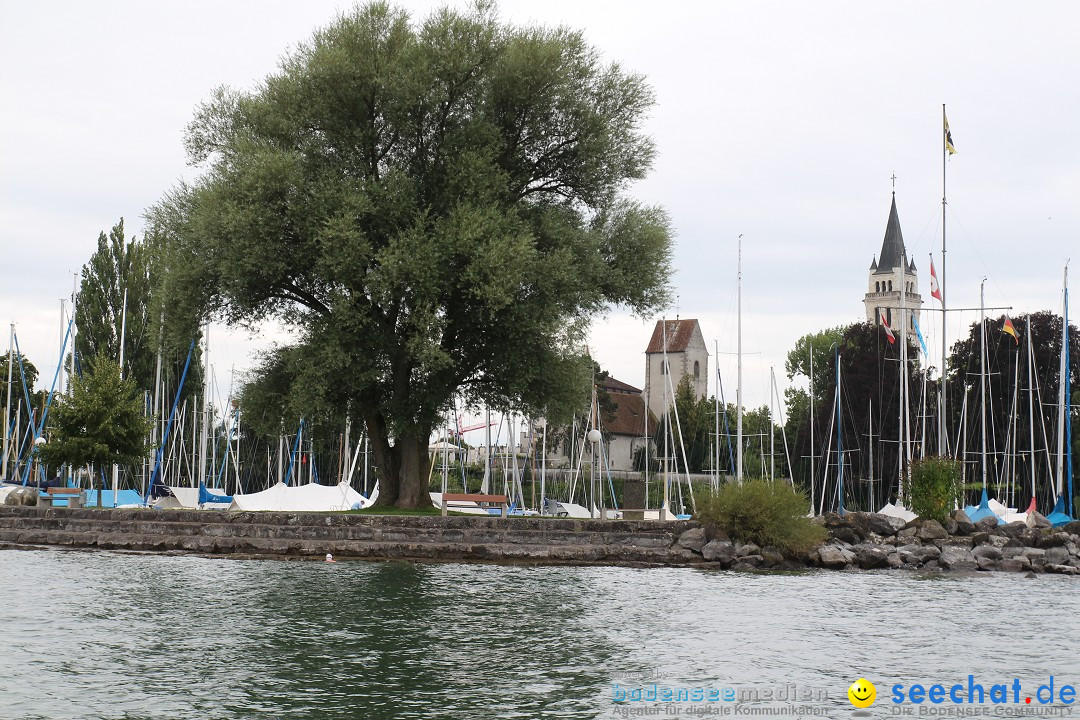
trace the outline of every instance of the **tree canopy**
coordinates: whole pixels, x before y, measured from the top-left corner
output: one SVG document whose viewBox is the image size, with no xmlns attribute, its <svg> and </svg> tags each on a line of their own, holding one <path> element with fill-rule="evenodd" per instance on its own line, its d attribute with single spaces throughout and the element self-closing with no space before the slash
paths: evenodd
<svg viewBox="0 0 1080 720">
<path fill-rule="evenodd" d="M 122 380 L 118 363 L 105 355 L 99 355 L 89 362 L 82 375 L 74 379 L 71 395 L 56 395 L 49 419 L 48 442 L 37 451 L 45 465 L 57 466 L 67 464 L 76 467 L 87 465 L 130 464 L 146 457 L 146 439 L 152 420 L 144 417 L 142 399 L 132 379 Z"/>
<path fill-rule="evenodd" d="M 665 212 L 627 197 L 628 183 L 646 176 L 655 148 L 640 126 L 655 99 L 645 79 L 608 62 L 576 30 L 505 25 L 485 2 L 466 12 L 444 9 L 416 22 L 403 10 L 378 1 L 345 13 L 295 50 L 252 92 L 221 88 L 199 110 L 185 137 L 191 161 L 205 169 L 199 180 L 176 187 L 149 212 L 149 220 L 169 247 L 169 302 L 184 303 L 237 325 L 275 318 L 296 329 L 289 362 L 272 364 L 290 373 L 289 392 L 313 404 L 350 409 L 362 417 L 383 475 L 379 502 L 409 506 L 426 503 L 427 442 L 439 413 L 453 393 L 497 407 L 556 417 L 561 408 L 578 408 L 591 368 L 579 345 L 589 320 L 617 303 L 643 314 L 660 308 L 667 300 L 671 233 Z"/>
</svg>

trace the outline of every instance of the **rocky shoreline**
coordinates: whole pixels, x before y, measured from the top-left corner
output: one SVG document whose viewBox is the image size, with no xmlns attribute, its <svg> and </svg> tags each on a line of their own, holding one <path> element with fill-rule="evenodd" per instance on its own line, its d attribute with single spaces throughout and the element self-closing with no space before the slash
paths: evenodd
<svg viewBox="0 0 1080 720">
<path fill-rule="evenodd" d="M 775 547 L 741 543 L 695 521 L 670 522 L 479 517 L 395 516 L 330 513 L 268 513 L 126 509 L 79 509 L 0 506 L 0 547 L 57 547 L 241 557 L 321 558 L 328 552 L 341 559 L 484 562 L 513 564 L 697 567 L 741 571 L 807 570 L 899 570 L 958 573 L 985 571 L 1080 574 L 1080 520 L 1056 529 L 1037 516 L 1031 526 L 1019 522 L 997 527 L 988 522 L 972 523 L 959 511 L 942 524 L 932 520 L 905 521 L 885 515 L 864 513 L 831 514 L 816 519 L 829 533 L 823 545 L 803 554 L 784 553 Z"/>
<path fill-rule="evenodd" d="M 956 511 L 943 523 L 918 518 L 910 522 L 890 516 L 873 513 L 828 514 L 814 519 L 828 530 L 828 541 L 805 554 L 786 555 L 776 548 L 732 541 L 719 532 L 700 528 L 689 529 L 679 537 L 679 544 L 724 569 L 741 570 L 819 568 L 838 570 L 869 570 L 888 569 L 957 572 L 994 571 L 1080 575 L 1080 520 L 1055 529 L 1042 515 L 1034 514 L 1030 523 L 999 525 L 991 518 L 973 524 L 963 511 Z"/>
</svg>

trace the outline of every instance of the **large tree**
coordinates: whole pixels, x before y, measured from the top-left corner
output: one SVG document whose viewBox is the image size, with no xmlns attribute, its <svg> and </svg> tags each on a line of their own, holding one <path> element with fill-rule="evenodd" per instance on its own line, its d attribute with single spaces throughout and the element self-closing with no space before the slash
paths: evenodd
<svg viewBox="0 0 1080 720">
<path fill-rule="evenodd" d="M 74 380 L 71 395 L 58 395 L 49 416 L 47 442 L 38 451 L 42 462 L 55 467 L 66 464 L 72 467 L 89 465 L 101 468 L 107 465 L 132 463 L 144 459 L 146 452 L 146 438 L 152 421 L 144 416 L 142 398 L 132 379 L 121 379 L 119 364 L 105 355 L 99 355 L 89 362 L 82 375 Z"/>
<path fill-rule="evenodd" d="M 106 234 L 103 230 L 99 235 L 96 249 L 82 269 L 75 318 L 77 332 L 74 345 L 80 364 L 101 355 L 119 362 L 121 338 L 123 334 L 124 356 L 123 373 L 141 391 L 149 391 L 166 409 L 178 387 L 190 341 L 200 335 L 195 314 L 181 305 L 165 307 L 161 285 L 164 273 L 160 243 L 151 238 L 126 237 L 123 218 Z M 200 355 L 193 358 L 184 389 L 184 397 L 199 393 L 203 375 Z M 162 355 L 161 374 L 162 388 L 155 388 L 157 373 L 157 353 Z"/>
<path fill-rule="evenodd" d="M 222 89 L 199 110 L 186 135 L 190 159 L 206 169 L 199 181 L 177 187 L 150 211 L 150 220 L 171 245 L 170 296 L 237 325 L 275 318 L 296 328 L 291 387 L 314 403 L 352 411 L 363 417 L 381 473 L 380 502 L 405 507 L 426 504 L 427 444 L 440 410 L 457 390 L 472 402 L 556 417 L 559 408 L 578 407 L 591 368 L 579 345 L 589 319 L 618 303 L 645 314 L 666 303 L 671 233 L 664 211 L 628 200 L 625 189 L 650 169 L 655 149 L 640 127 L 654 96 L 643 78 L 604 61 L 578 31 L 504 25 L 486 2 L 465 13 L 445 8 L 416 23 L 401 9 L 374 2 L 341 16 L 285 58 L 280 68 L 251 93 Z"/>
</svg>

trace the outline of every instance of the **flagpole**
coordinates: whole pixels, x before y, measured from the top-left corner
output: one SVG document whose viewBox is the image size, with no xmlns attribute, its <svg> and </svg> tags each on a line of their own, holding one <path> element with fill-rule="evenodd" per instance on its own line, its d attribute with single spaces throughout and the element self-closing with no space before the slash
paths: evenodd
<svg viewBox="0 0 1080 720">
<path fill-rule="evenodd" d="M 945 277 L 946 273 L 946 172 L 948 151 L 946 126 L 947 120 L 945 109 L 945 104 L 943 104 L 942 144 L 943 148 L 943 185 L 942 208 L 942 264 L 939 288 L 941 296 L 942 312 L 942 350 L 940 391 L 939 454 L 946 457 L 949 453 L 947 442 L 946 423 L 947 374 L 946 369 L 947 354 Z"/>
</svg>

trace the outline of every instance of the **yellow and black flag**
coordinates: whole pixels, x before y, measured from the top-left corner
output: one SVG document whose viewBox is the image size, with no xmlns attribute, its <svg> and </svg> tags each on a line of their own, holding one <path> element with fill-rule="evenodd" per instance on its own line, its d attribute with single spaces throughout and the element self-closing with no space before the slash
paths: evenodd
<svg viewBox="0 0 1080 720">
<path fill-rule="evenodd" d="M 943 114 L 944 120 L 944 128 L 945 146 L 948 153 L 950 155 L 956 154 L 958 152 L 953 144 L 947 116 Z"/>
</svg>

